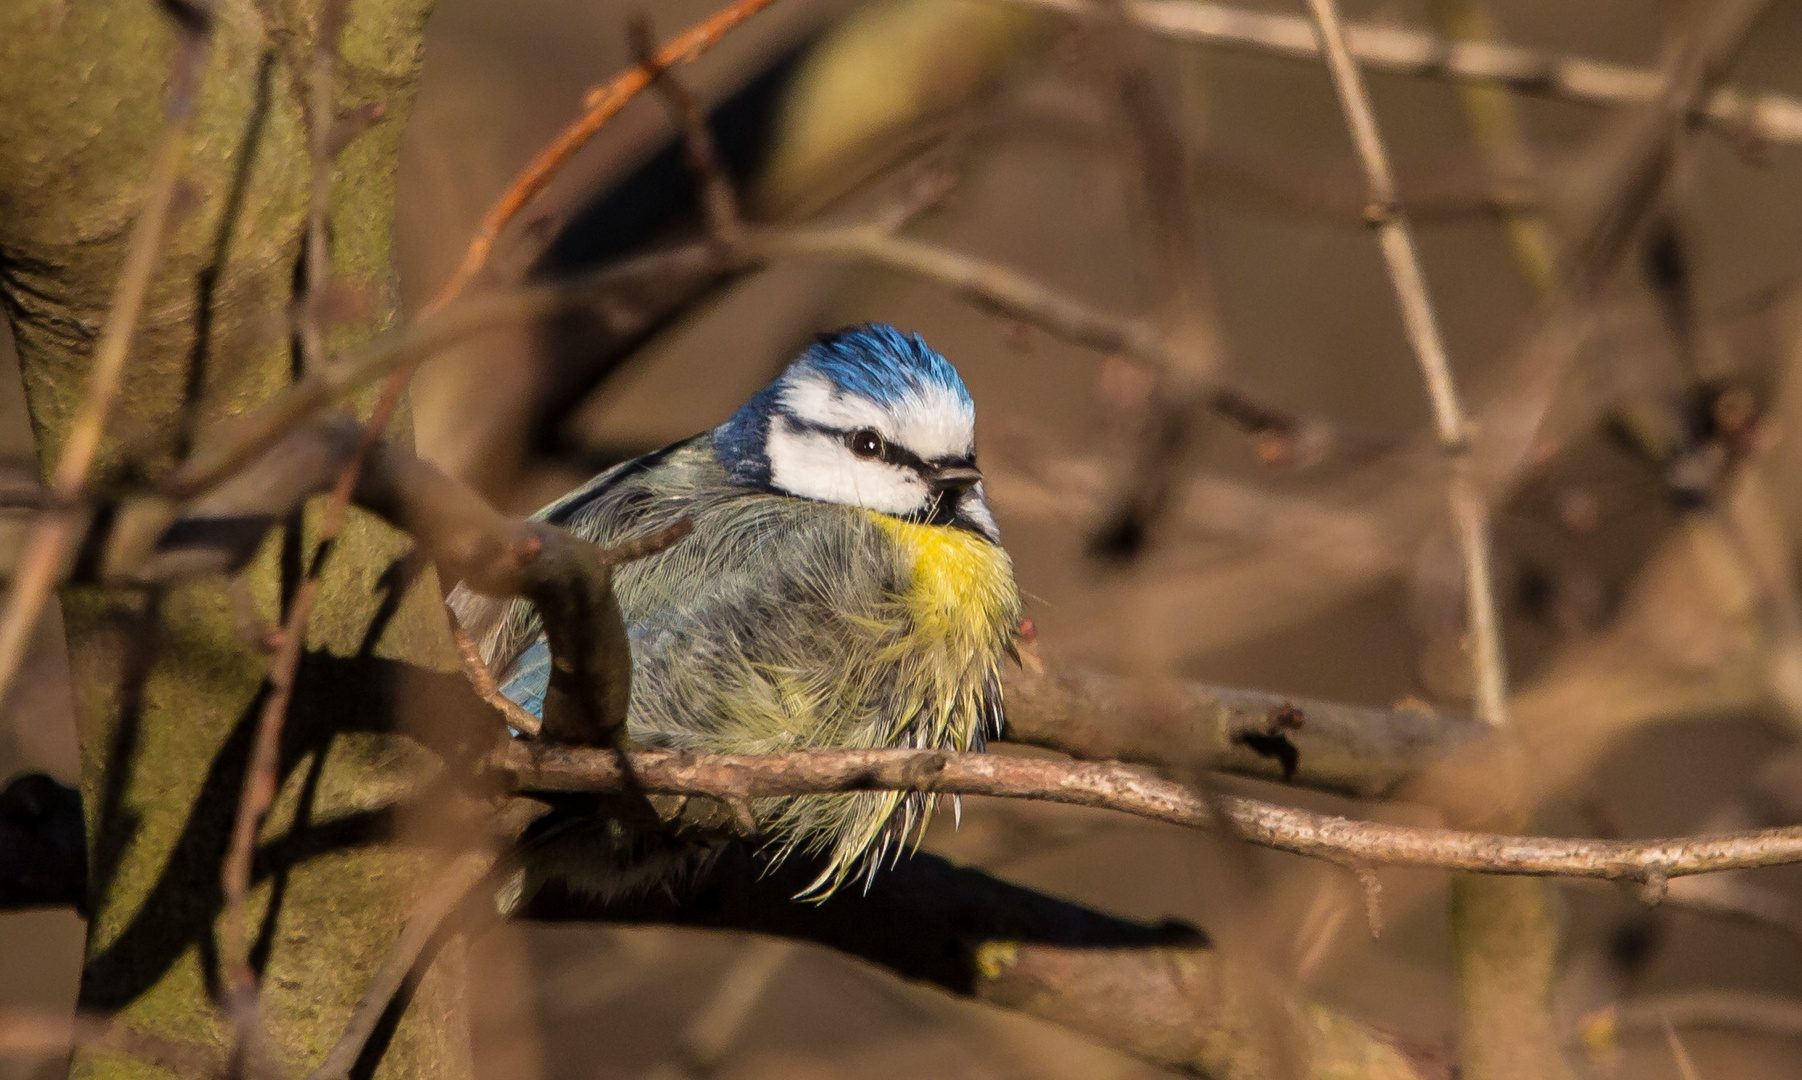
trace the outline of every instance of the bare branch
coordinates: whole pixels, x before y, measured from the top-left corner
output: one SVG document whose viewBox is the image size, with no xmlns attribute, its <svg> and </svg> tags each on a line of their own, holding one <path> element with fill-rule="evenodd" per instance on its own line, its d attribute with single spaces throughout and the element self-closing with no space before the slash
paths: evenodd
<svg viewBox="0 0 1802 1080">
<path fill-rule="evenodd" d="M 1517 93 L 1602 105 L 1639 105 L 1657 98 L 1663 81 L 1658 72 L 1500 43 L 1450 41 L 1422 31 L 1372 24 L 1349 24 L 1346 36 L 1351 55 L 1363 66 L 1405 75 L 1496 83 Z M 1307 18 L 1249 10 L 1201 0 L 1130 0 L 1124 5 L 1129 17 L 1148 31 L 1183 40 L 1277 54 L 1291 59 L 1318 61 L 1321 49 Z M 1727 88 L 1714 91 L 1691 107 L 1687 114 L 1738 140 L 1784 143 L 1802 142 L 1802 101 L 1778 94 L 1753 95 Z M 1028 6 L 1079 15 L 1092 10 L 1091 0 L 1012 0 Z"/>
<path fill-rule="evenodd" d="M 627 755 L 638 784 L 648 793 L 750 799 L 852 791 L 899 790 L 1037 800 L 1111 810 L 1192 828 L 1224 829 L 1253 844 L 1351 866 L 1406 866 L 1509 875 L 1582 877 L 1634 881 L 1802 862 L 1802 825 L 1702 837 L 1630 841 L 1531 837 L 1367 823 L 1228 795 L 1201 796 L 1183 786 L 1119 764 L 1038 760 L 977 753 L 901 750 L 842 750 L 758 755 L 712 755 L 642 750 Z M 494 760 L 521 791 L 609 792 L 622 790 L 628 781 L 615 754 L 514 742 L 500 749 Z"/>
<path fill-rule="evenodd" d="M 1455 460 L 1448 494 L 1464 568 L 1471 659 L 1478 717 L 1498 728 L 1506 723 L 1507 685 L 1504 645 L 1495 604 L 1487 504 L 1468 469 L 1469 422 L 1459 401 L 1442 338 L 1408 223 L 1400 211 L 1392 170 L 1363 79 L 1349 52 L 1335 0 L 1309 0 L 1309 6 L 1344 116 L 1365 173 L 1370 203 L 1369 217 L 1378 230 L 1380 245 L 1401 310 L 1405 332 L 1425 380 L 1442 449 Z"/>
<path fill-rule="evenodd" d="M 138 1031 L 123 1023 L 85 1015 L 50 1014 L 16 1010 L 0 1012 L 0 1056 L 27 1055 L 47 1057 L 82 1048 L 139 1060 L 186 1080 L 207 1080 L 226 1075 L 227 1061 L 216 1047 L 162 1037 Z"/>
<path fill-rule="evenodd" d="M 437 294 L 428 309 L 435 309 L 462 293 L 482 270 L 501 232 L 583 145 L 587 142 L 634 97 L 652 84 L 654 71 L 690 62 L 716 44 L 726 33 L 770 5 L 775 0 L 737 0 L 676 37 L 656 53 L 653 65 L 641 64 L 615 78 L 611 82 L 588 93 L 585 112 L 533 159 L 488 211 L 454 273 Z"/>
<path fill-rule="evenodd" d="M 1366 798 L 1379 797 L 1484 729 L 1467 719 L 1420 710 L 1381 710 L 1184 682 L 1149 689 L 1136 680 L 1054 663 L 1007 673 L 1005 687 L 1007 710 L 1006 741 L 1046 747 L 1086 760 L 1123 760 L 1157 766 L 1210 768 Z"/>
<path fill-rule="evenodd" d="M 635 57 L 652 81 L 651 85 L 663 100 L 683 139 L 688 169 L 701 189 L 701 200 L 711 238 L 729 254 L 742 245 L 743 225 L 740 219 L 738 198 L 720 163 L 715 143 L 707 126 L 706 114 L 698 100 L 669 66 L 659 62 L 655 49 L 649 16 L 641 10 L 629 23 L 629 39 Z"/>
<path fill-rule="evenodd" d="M 538 919 L 586 919 L 752 931 L 821 944 L 958 995 L 1048 1021 L 1168 1069 L 1190 1075 L 1265 1079 L 1282 1075 L 1268 1058 L 1272 1038 L 1292 1050 L 1306 1080 L 1356 1075 L 1371 1080 L 1424 1080 L 1445 1075 L 1364 1024 L 1321 1004 L 1287 994 L 1276 994 L 1185 925 L 1138 923 L 1103 914 L 928 855 L 915 855 L 880 876 L 870 890 L 842 890 L 816 905 L 792 901 L 814 870 L 800 854 L 778 865 L 736 843 L 692 877 L 663 888 L 611 899 L 571 895 L 553 886 L 540 891 L 525 914 Z M 1249 1004 L 1267 1000 L 1273 1007 L 1267 1015 Z"/>
</svg>

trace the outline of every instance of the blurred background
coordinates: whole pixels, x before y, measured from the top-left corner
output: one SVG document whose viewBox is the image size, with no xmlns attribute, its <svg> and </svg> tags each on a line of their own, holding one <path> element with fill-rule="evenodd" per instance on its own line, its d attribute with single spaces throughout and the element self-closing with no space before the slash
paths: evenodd
<svg viewBox="0 0 1802 1080">
<path fill-rule="evenodd" d="M 414 383 L 418 448 L 514 512 L 529 512 L 604 466 L 717 424 L 821 330 L 873 318 L 919 332 L 957 365 L 974 393 L 988 487 L 1045 653 L 1061 662 L 1372 705 L 1469 710 L 1458 568 L 1438 489 L 1385 466 L 1431 436 L 1430 410 L 1364 210 L 1363 185 L 1324 66 L 1316 62 L 1078 24 L 1039 8 L 968 0 L 782 0 L 683 73 L 705 104 L 750 217 L 772 223 L 866 221 L 931 176 L 956 182 L 903 233 L 1007 267 L 1122 317 L 1151 316 L 1167 290 L 1155 253 L 1170 223 L 1149 210 L 1119 89 L 1122 69 L 1143 75 L 1179 140 L 1187 214 L 1217 317 L 1219 380 L 1278 419 L 1205 422 L 1174 468 L 1176 496 L 1140 547 L 1108 546 L 1110 484 L 1138 441 L 1158 375 L 1141 360 L 1088 349 L 962 301 L 937 284 L 863 265 L 790 263 L 695 290 L 639 334 L 614 335 L 591 313 L 483 338 L 428 367 Z M 1798 725 L 1781 683 L 1691 677 L 1732 667 L 1741 613 L 1781 640 L 1793 544 L 1749 587 L 1711 570 L 1696 524 L 1732 500 L 1738 468 L 1764 469 L 1765 523 L 1790 538 L 1802 496 L 1789 465 L 1802 369 L 1802 147 L 1703 129 L 1686 136 L 1658 218 L 1670 238 L 1635 245 L 1588 305 L 1595 330 L 1558 385 L 1556 434 L 1535 442 L 1495 519 L 1498 588 L 1518 705 L 1564 770 L 1538 809 L 1539 832 L 1645 837 L 1802 820 Z M 948 999 L 816 949 L 699 932 L 533 925 L 501 927 L 473 942 L 478 1072 L 485 1077 L 1127 1077 L 1156 1071 L 1046 1025 Z M 925 847 L 1033 887 L 1134 917 L 1185 919 L 1328 1001 L 1423 1047 L 1449 1047 L 1458 1019 L 1443 874 L 1384 871 L 1386 926 L 1371 939 L 1357 882 L 1341 870 L 1148 823 L 1062 808 L 967 799 L 961 829 L 941 818 Z M 1521 135 L 1507 176 L 1472 131 L 1454 82 L 1371 71 L 1368 77 L 1455 369 L 1474 414 L 1519 374 L 1511 363 L 1540 321 L 1542 281 L 1519 239 L 1523 219 L 1556 232 L 1580 198 L 1616 110 L 1547 97 L 1507 97 Z M 440 1 L 403 161 L 397 242 L 403 295 L 416 310 L 449 275 L 485 208 L 600 82 L 634 62 L 625 27 L 639 6 L 610 0 Z M 1793 868 L 1747 878 L 1766 918 L 1722 918 L 1675 904 L 1648 911 L 1626 890 L 1564 885 L 1565 955 L 1558 1009 L 1580 1060 L 1603 1076 L 1680 1076 L 1660 1028 L 1631 1022 L 1632 1004 L 1728 989 L 1792 1011 L 1790 1027 L 1694 1023 L 1680 1030 L 1703 1078 L 1802 1075 L 1802 881 Z M 499 279 L 565 276 L 703 232 L 666 109 L 642 95 L 558 178 L 502 252 Z M 1652 70 L 1686 17 L 1675 0 L 1486 0 L 1497 40 Z M 0 720 L 0 777 L 33 767 L 73 780 L 76 761 L 59 627 L 47 621 L 32 671 Z M 72 914 L 0 915 L 0 1005 L 72 1001 L 81 930 Z M 1773 4 L 1731 68 L 1730 85 L 1802 96 L 1802 4 Z M 1411 801 L 1369 806 L 1237 780 L 1220 783 L 1280 800 L 1394 821 L 1439 821 Z M 1436 3 L 1346 3 L 1359 22 L 1431 30 L 1467 7 Z M 16 373 L 0 374 L 0 454 L 32 456 Z M 713 0 L 667 0 L 645 8 L 666 37 L 715 9 Z M 1630 670 L 1615 684 L 1597 675 L 1617 656 L 1687 674 L 1680 694 Z M 55 1075 L 58 1062 L 0 1062 L 0 1078 Z M 1236 0 L 1236 9 L 1302 15 L 1302 6 Z"/>
</svg>

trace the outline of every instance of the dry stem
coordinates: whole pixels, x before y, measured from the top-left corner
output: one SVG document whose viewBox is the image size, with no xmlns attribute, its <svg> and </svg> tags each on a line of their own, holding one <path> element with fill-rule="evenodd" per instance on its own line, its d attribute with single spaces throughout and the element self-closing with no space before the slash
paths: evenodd
<svg viewBox="0 0 1802 1080">
<path fill-rule="evenodd" d="M 1442 449 L 1454 459 L 1454 473 L 1449 486 L 1449 498 L 1464 571 L 1477 716 L 1498 728 L 1506 723 L 1507 680 L 1504 648 L 1494 597 L 1487 505 L 1469 469 L 1469 422 L 1459 401 L 1439 327 L 1406 217 L 1400 211 L 1392 170 L 1363 78 L 1346 45 L 1344 29 L 1334 0 L 1309 0 L 1309 6 L 1341 107 L 1367 180 L 1371 220 L 1378 230 L 1381 247 L 1402 314 L 1406 336 L 1420 366 L 1433 407 L 1436 429 Z"/>
<path fill-rule="evenodd" d="M 1362 66 L 1399 74 L 1495 83 L 1517 93 L 1601 105 L 1636 105 L 1655 100 L 1664 82 L 1659 72 L 1500 43 L 1448 40 L 1423 31 L 1357 22 L 1346 27 L 1349 52 Z M 1256 50 L 1299 60 L 1319 60 L 1321 47 L 1307 18 L 1249 10 L 1201 0 L 1131 0 L 1123 5 L 1128 17 L 1144 29 L 1180 40 Z M 1691 116 L 1740 141 L 1802 143 L 1802 101 L 1782 94 L 1751 95 L 1731 88 L 1715 89 L 1688 111 Z M 1093 10 L 1091 0 L 1012 0 L 1017 3 L 1079 15 Z"/>
<path fill-rule="evenodd" d="M 1120 764 L 1027 759 L 988 754 L 906 750 L 838 750 L 757 755 L 714 755 L 642 750 L 627 755 L 636 781 L 647 793 L 749 799 L 854 791 L 899 790 L 1037 800 L 1110 810 L 1191 828 L 1224 829 L 1253 844 L 1353 867 L 1394 866 L 1472 871 L 1487 874 L 1578 877 L 1641 881 L 1802 862 L 1802 825 L 1698 837 L 1636 841 L 1518 836 L 1362 822 L 1231 795 L 1200 795 L 1186 787 Z M 521 791 L 611 792 L 625 789 L 628 779 L 614 753 L 514 742 L 500 748 L 494 760 Z"/>
</svg>

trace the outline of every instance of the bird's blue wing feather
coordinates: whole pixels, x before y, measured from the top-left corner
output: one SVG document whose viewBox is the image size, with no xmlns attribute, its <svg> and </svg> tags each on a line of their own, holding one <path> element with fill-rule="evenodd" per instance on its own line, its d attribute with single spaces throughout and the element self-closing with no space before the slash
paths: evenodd
<svg viewBox="0 0 1802 1080">
<path fill-rule="evenodd" d="M 541 718 L 551 669 L 551 657 L 548 642 L 541 634 L 514 662 L 501 688 L 502 694 L 533 715 Z"/>
<path fill-rule="evenodd" d="M 459 584 L 448 600 L 461 625 L 478 639 L 483 659 L 499 678 L 503 694 L 535 715 L 541 715 L 550 669 L 549 651 L 535 612 L 526 601 L 498 601 L 478 596 Z M 651 528 L 643 523 L 648 511 L 630 490 L 644 485 L 634 485 L 676 455 L 708 438 L 705 433 L 610 468 L 535 513 L 532 518 L 563 527 L 585 539 L 599 543 L 613 543 Z"/>
</svg>

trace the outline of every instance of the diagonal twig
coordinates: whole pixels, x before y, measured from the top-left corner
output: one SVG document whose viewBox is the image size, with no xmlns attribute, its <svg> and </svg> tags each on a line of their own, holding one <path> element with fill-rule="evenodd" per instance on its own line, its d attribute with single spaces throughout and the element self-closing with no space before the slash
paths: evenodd
<svg viewBox="0 0 1802 1080">
<path fill-rule="evenodd" d="M 1393 174 L 1364 80 L 1348 49 L 1335 0 L 1307 0 L 1345 120 L 1365 174 L 1370 202 L 1368 216 L 1378 231 L 1380 245 L 1400 307 L 1407 339 L 1421 368 L 1431 402 L 1440 446 L 1454 460 L 1449 496 L 1464 569 L 1477 716 L 1493 726 L 1506 724 L 1506 672 L 1504 650 L 1494 596 L 1487 505 L 1469 468 L 1470 425 L 1459 400 L 1437 320 L 1407 221 L 1399 208 Z"/>
<path fill-rule="evenodd" d="M 640 10 L 629 22 L 628 35 L 633 54 L 652 81 L 651 86 L 663 100 L 683 140 L 688 170 L 701 189 L 701 201 L 711 237 L 728 255 L 742 246 L 744 229 L 740 216 L 739 199 L 721 164 L 715 142 L 708 128 L 706 114 L 698 99 L 668 65 L 660 62 L 654 44 L 649 16 Z"/>
<path fill-rule="evenodd" d="M 481 883 L 492 880 L 491 872 L 529 826 L 549 808 L 530 799 L 515 799 L 500 812 L 495 823 L 495 846 L 467 851 L 454 857 L 426 887 L 420 899 L 412 907 L 399 936 L 375 972 L 346 1025 L 320 1065 L 307 1075 L 306 1080 L 348 1080 L 380 1024 L 410 980 L 417 977 L 420 959 Z"/>
</svg>

